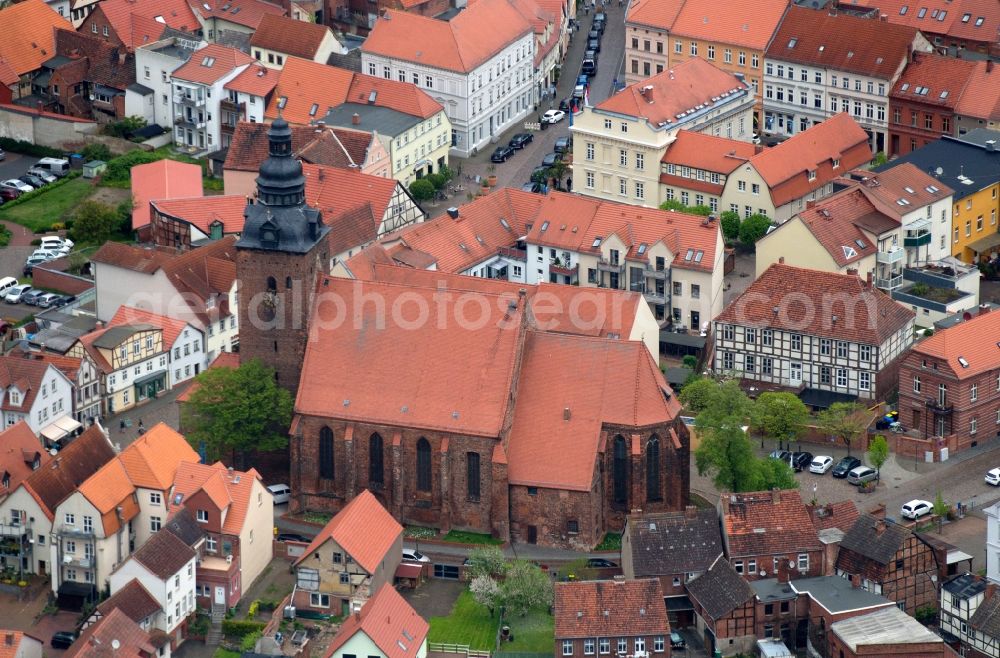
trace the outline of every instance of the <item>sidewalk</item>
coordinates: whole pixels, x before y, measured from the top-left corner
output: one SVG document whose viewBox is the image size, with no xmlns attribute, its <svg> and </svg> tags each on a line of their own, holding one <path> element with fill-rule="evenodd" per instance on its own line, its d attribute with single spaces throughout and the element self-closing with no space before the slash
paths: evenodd
<svg viewBox="0 0 1000 658">
<path fill-rule="evenodd" d="M 179 385 L 173 389 L 165 392 L 155 399 L 120 413 L 100 420 L 109 432 L 112 443 L 120 444 L 123 449 L 139 436 L 138 428 L 140 419 L 145 429 L 149 429 L 158 423 L 163 422 L 175 430 L 179 428 L 179 409 L 175 399 L 190 385 L 190 380 Z M 125 421 L 126 427 L 122 430 L 122 421 Z"/>
</svg>

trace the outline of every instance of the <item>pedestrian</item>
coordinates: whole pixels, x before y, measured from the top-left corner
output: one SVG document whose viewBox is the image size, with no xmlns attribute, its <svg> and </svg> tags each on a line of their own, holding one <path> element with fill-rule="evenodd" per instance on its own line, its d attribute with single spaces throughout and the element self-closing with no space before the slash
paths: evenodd
<svg viewBox="0 0 1000 658">
<path fill-rule="evenodd" d="M 126 425 L 125 420 L 124 418 L 120 420 L 120 433 L 124 433 L 125 431 Z"/>
<path fill-rule="evenodd" d="M 142 419 L 140 418 L 138 421 L 138 428 L 141 434 L 144 429 L 144 424 Z"/>
</svg>

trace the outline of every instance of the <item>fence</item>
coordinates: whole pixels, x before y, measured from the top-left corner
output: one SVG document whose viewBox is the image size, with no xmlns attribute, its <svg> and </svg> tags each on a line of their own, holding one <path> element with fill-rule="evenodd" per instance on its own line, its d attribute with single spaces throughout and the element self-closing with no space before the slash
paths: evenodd
<svg viewBox="0 0 1000 658">
<path fill-rule="evenodd" d="M 444 653 L 464 655 L 468 658 L 491 658 L 491 652 L 483 650 L 472 650 L 469 645 L 460 644 L 438 643 L 428 643 L 428 651 L 432 653 Z"/>
</svg>

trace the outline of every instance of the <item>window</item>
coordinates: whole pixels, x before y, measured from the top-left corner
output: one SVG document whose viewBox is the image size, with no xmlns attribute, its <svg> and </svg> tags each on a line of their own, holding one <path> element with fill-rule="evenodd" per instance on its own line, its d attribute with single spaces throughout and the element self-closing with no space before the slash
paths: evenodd
<svg viewBox="0 0 1000 658">
<path fill-rule="evenodd" d="M 839 387 L 846 387 L 848 384 L 848 379 L 847 370 L 842 368 L 836 370 L 836 385 Z"/>
<path fill-rule="evenodd" d="M 635 182 L 635 195 L 636 199 L 643 200 L 644 198 L 644 182 Z"/>
<path fill-rule="evenodd" d="M 634 647 L 636 654 L 640 654 L 645 652 L 645 638 L 641 637 L 634 638 Z"/>
<path fill-rule="evenodd" d="M 619 161 L 620 166 L 627 166 L 628 157 L 627 156 L 627 150 L 620 148 Z"/>
<path fill-rule="evenodd" d="M 829 385 L 831 382 L 831 370 L 829 366 L 821 366 L 820 371 L 820 383 L 824 385 Z"/>
<path fill-rule="evenodd" d="M 599 654 L 610 654 L 610 638 L 599 638 Z"/>
<path fill-rule="evenodd" d="M 714 45 L 708 45 L 707 48 L 707 57 L 710 61 L 715 59 L 715 49 Z"/>
<path fill-rule="evenodd" d="M 745 330 L 745 342 L 750 343 L 756 343 L 757 329 L 748 327 Z"/>
<path fill-rule="evenodd" d="M 664 652 L 665 648 L 665 636 L 655 636 L 653 642 L 653 651 L 656 653 L 660 653 Z"/>
<path fill-rule="evenodd" d="M 738 54 L 738 62 L 739 66 L 745 66 L 746 64 L 746 57 L 745 52 L 741 51 Z"/>
<path fill-rule="evenodd" d="M 977 431 L 977 419 L 973 417 L 970 421 L 970 434 L 975 434 Z"/>
<path fill-rule="evenodd" d="M 858 386 L 859 390 L 867 391 L 871 391 L 871 373 L 867 371 L 859 371 L 859 382 Z"/>
<path fill-rule="evenodd" d="M 732 63 L 732 51 L 729 49 L 725 49 L 724 52 L 724 62 L 727 63 Z"/>
<path fill-rule="evenodd" d="M 588 638 L 584 640 L 584 655 L 593 655 L 595 652 L 595 640 L 592 638 Z"/>
<path fill-rule="evenodd" d="M 202 509 L 198 509 L 196 515 L 197 521 L 201 523 L 207 523 L 209 519 L 208 518 L 208 514 L 207 510 Z"/>
<path fill-rule="evenodd" d="M 693 56 L 697 56 L 698 52 L 698 49 L 697 42 L 692 41 L 690 44 L 690 55 Z"/>
<path fill-rule="evenodd" d="M 335 464 L 333 434 L 332 430 L 325 426 L 320 429 L 319 436 L 319 476 L 323 479 L 334 479 L 335 475 Z"/>
<path fill-rule="evenodd" d="M 830 339 L 822 338 L 820 340 L 820 354 L 826 356 L 830 356 L 831 352 L 832 341 Z"/>
<path fill-rule="evenodd" d="M 206 550 L 211 553 L 216 553 L 218 549 L 217 540 L 211 536 L 206 537 Z"/>
<path fill-rule="evenodd" d="M 69 526 L 75 526 L 75 515 L 71 513 L 66 513 L 64 516 L 64 523 Z"/>
<path fill-rule="evenodd" d="M 432 491 L 431 470 L 431 449 L 430 444 L 426 438 L 422 437 L 417 441 L 416 452 L 417 482 L 416 485 L 418 491 L 428 492 Z"/>
<path fill-rule="evenodd" d="M 346 572 L 341 572 L 339 575 L 339 580 L 340 584 L 350 584 L 350 574 Z"/>
<path fill-rule="evenodd" d="M 723 368 L 726 370 L 732 370 L 734 367 L 734 354 L 731 352 L 723 352 Z"/>
<path fill-rule="evenodd" d="M 619 638 L 617 641 L 617 652 L 620 654 L 625 654 L 628 649 L 628 643 L 626 638 Z"/>
<path fill-rule="evenodd" d="M 644 170 L 644 154 L 640 152 L 635 153 L 635 166 L 637 170 Z"/>
<path fill-rule="evenodd" d="M 586 143 L 586 159 L 592 161 L 593 161 L 595 157 L 595 144 L 590 142 Z"/>
<path fill-rule="evenodd" d="M 467 493 L 469 500 L 478 502 L 480 499 L 480 485 L 481 481 L 480 474 L 480 457 L 479 453 L 473 452 L 467 452 L 467 471 L 466 475 L 467 483 Z"/>
<path fill-rule="evenodd" d="M 849 344 L 845 341 L 838 341 L 837 346 L 837 354 L 838 358 L 847 358 L 849 349 L 848 348 Z"/>
<path fill-rule="evenodd" d="M 744 564 L 742 560 L 741 560 L 734 562 L 734 567 L 735 571 L 739 574 L 743 574 L 744 572 Z"/>
<path fill-rule="evenodd" d="M 330 598 L 328 594 L 312 592 L 310 595 L 310 607 L 329 608 L 330 606 Z"/>
<path fill-rule="evenodd" d="M 976 402 L 978 398 L 978 384 L 972 383 L 970 390 L 970 401 Z"/>
<path fill-rule="evenodd" d="M 157 516 L 150 516 L 150 528 L 152 532 L 158 532 L 161 527 L 161 517 Z"/>
<path fill-rule="evenodd" d="M 373 433 L 369 439 L 369 483 L 376 486 L 384 484 L 384 453 L 383 438 L 377 433 Z"/>
<path fill-rule="evenodd" d="M 161 493 L 157 492 L 151 492 L 149 495 L 150 505 L 160 505 L 162 501 Z"/>
<path fill-rule="evenodd" d="M 747 573 L 752 574 L 756 574 L 757 572 L 756 560 L 751 559 L 747 563 Z"/>
<path fill-rule="evenodd" d="M 765 375 L 773 375 L 773 359 L 765 357 L 766 358 L 762 358 L 762 365 L 761 372 Z"/>
<path fill-rule="evenodd" d="M 675 46 L 674 50 L 676 54 L 682 54 L 683 45 L 683 41 L 678 40 L 676 41 L 675 42 Z"/>
<path fill-rule="evenodd" d="M 913 380 L 913 393 L 921 393 L 921 380 L 919 376 L 915 376 Z"/>
<path fill-rule="evenodd" d="M 647 475 L 646 480 L 648 501 L 657 501 L 662 500 L 662 492 L 660 470 L 660 447 L 658 437 L 654 434 L 648 442 L 646 452 L 646 467 Z"/>
<path fill-rule="evenodd" d="M 744 372 L 751 373 L 755 372 L 756 368 L 755 355 L 746 354 L 744 358 Z"/>
<path fill-rule="evenodd" d="M 806 553 L 800 553 L 797 557 L 797 566 L 800 571 L 808 571 L 809 567 L 809 555 Z"/>
</svg>

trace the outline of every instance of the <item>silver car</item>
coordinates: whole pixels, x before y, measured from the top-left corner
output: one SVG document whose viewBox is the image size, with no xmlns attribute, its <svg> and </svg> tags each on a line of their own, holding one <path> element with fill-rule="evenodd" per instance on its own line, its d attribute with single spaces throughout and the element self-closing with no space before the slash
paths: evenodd
<svg viewBox="0 0 1000 658">
<path fill-rule="evenodd" d="M 866 466 L 858 466 L 850 471 L 847 477 L 847 481 L 853 485 L 859 485 L 876 480 L 878 475 L 874 469 Z"/>
</svg>

